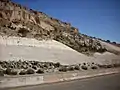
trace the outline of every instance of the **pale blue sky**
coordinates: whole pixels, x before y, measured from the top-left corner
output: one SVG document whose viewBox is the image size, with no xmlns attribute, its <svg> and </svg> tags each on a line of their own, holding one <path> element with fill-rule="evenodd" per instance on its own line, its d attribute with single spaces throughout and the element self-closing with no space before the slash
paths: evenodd
<svg viewBox="0 0 120 90">
<path fill-rule="evenodd" d="M 86 34 L 92 36 L 98 37 L 106 40 L 108 39 L 112 41 L 115 41 L 120 42 L 120 0 L 11 0 L 13 1 L 28 7 L 33 9 L 36 10 L 41 11 L 49 15 L 50 16 L 54 17 L 63 21 L 69 22 L 74 26 L 78 28 L 79 28 L 80 32 L 84 34 Z"/>
</svg>

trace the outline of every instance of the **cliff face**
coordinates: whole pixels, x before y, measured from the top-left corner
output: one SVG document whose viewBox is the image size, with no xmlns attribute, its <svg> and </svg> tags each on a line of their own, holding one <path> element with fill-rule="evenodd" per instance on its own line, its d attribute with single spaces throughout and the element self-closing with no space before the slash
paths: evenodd
<svg viewBox="0 0 120 90">
<path fill-rule="evenodd" d="M 74 27 L 72 27 L 70 23 L 63 22 L 57 19 L 50 17 L 44 13 L 42 12 L 35 11 L 31 9 L 29 9 L 18 4 L 14 3 L 9 0 L 0 0 L 0 35 L 15 36 L 31 38 L 35 38 L 39 40 L 46 39 L 53 39 L 58 41 L 78 51 L 86 54 L 90 54 L 92 52 L 103 52 L 107 50 L 100 44 L 100 42 L 96 39 L 94 39 L 90 37 L 79 33 L 78 29 Z"/>
<path fill-rule="evenodd" d="M 41 12 L 35 11 L 31 9 L 29 9 L 18 4 L 16 4 L 8 0 L 0 0 L 0 19 L 2 22 L 0 24 L 5 27 L 11 28 L 12 29 L 16 29 L 14 30 L 18 29 L 23 28 L 30 30 L 28 31 L 31 31 L 31 34 L 37 34 L 37 37 L 40 33 L 41 34 L 44 36 L 49 36 L 47 35 L 53 33 L 54 30 L 55 32 L 55 26 L 58 27 L 70 28 L 72 26 L 68 23 L 66 23 L 53 18 L 48 16 L 45 14 Z M 16 33 L 17 32 L 13 33 L 16 34 Z M 8 34 L 10 33 L 9 31 Z M 31 36 L 30 34 L 29 36 Z M 43 35 L 44 34 L 46 35 Z"/>
<path fill-rule="evenodd" d="M 1 10 L 0 15 L 0 17 L 3 19 L 7 20 L 12 23 L 27 24 L 32 23 L 30 24 L 38 25 L 38 26 L 43 28 L 44 29 L 49 30 L 53 30 L 55 29 L 51 26 L 56 25 L 65 27 L 69 26 L 68 27 L 72 26 L 68 23 L 62 22 L 58 20 L 48 16 L 45 14 L 41 12 L 35 11 L 31 9 L 29 9 L 18 4 L 16 4 L 8 0 L 0 0 L 0 12 Z"/>
</svg>

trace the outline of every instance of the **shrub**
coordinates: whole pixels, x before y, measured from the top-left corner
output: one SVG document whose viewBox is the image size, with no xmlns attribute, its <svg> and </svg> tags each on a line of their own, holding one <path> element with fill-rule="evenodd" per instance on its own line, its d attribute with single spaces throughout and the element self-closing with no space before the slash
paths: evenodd
<svg viewBox="0 0 120 90">
<path fill-rule="evenodd" d="M 99 64 L 97 65 L 101 68 L 104 68 L 105 66 Z"/>
<path fill-rule="evenodd" d="M 3 61 L 0 61 L 0 64 L 4 64 L 3 63 Z M 1 68 L 1 65 L 0 66 Z"/>
<path fill-rule="evenodd" d="M 62 65 L 58 62 L 53 65 L 56 67 L 60 67 Z"/>
<path fill-rule="evenodd" d="M 27 71 L 23 70 L 21 71 L 20 71 L 19 75 L 25 75 L 27 73 L 25 72 Z"/>
<path fill-rule="evenodd" d="M 91 69 L 97 69 L 97 66 L 92 66 Z"/>
<path fill-rule="evenodd" d="M 6 74 L 10 75 L 11 73 L 11 69 L 9 68 L 6 69 Z"/>
<path fill-rule="evenodd" d="M 120 64 L 113 64 L 114 67 L 120 67 Z"/>
<path fill-rule="evenodd" d="M 10 68 L 14 68 L 14 66 L 12 65 L 10 65 Z"/>
<path fill-rule="evenodd" d="M 95 64 L 93 61 L 92 64 Z"/>
<path fill-rule="evenodd" d="M 87 70 L 88 69 L 87 66 L 82 66 L 80 67 L 84 70 Z"/>
<path fill-rule="evenodd" d="M 37 65 L 39 62 L 38 61 L 34 61 L 33 60 L 32 65 Z"/>
<path fill-rule="evenodd" d="M 21 68 L 24 69 L 28 69 L 28 65 L 22 65 Z"/>
<path fill-rule="evenodd" d="M 18 30 L 18 34 L 21 34 L 22 37 L 26 37 L 27 33 L 30 33 L 28 32 L 30 31 L 25 28 L 21 28 Z"/>
<path fill-rule="evenodd" d="M 4 76 L 4 71 L 2 70 L 0 70 L 0 76 Z"/>
<path fill-rule="evenodd" d="M 74 71 L 74 67 L 73 66 L 69 66 L 68 69 L 70 71 Z"/>
<path fill-rule="evenodd" d="M 110 65 L 105 66 L 108 68 L 112 68 L 114 66 Z"/>
<path fill-rule="evenodd" d="M 110 40 L 105 41 L 109 43 L 110 43 Z"/>
<path fill-rule="evenodd" d="M 36 70 L 37 70 L 37 66 L 33 65 L 32 68 Z"/>
<path fill-rule="evenodd" d="M 34 70 L 30 68 L 31 69 L 29 69 L 25 72 L 28 74 L 34 74 L 36 72 Z"/>
<path fill-rule="evenodd" d="M 17 75 L 17 71 L 13 69 L 7 68 L 6 70 L 6 74 L 11 75 Z"/>
<path fill-rule="evenodd" d="M 2 70 L 3 69 L 1 65 L 0 66 L 0 70 Z"/>
<path fill-rule="evenodd" d="M 44 66 L 44 68 L 48 68 L 48 65 L 46 63 L 42 66 Z"/>
<path fill-rule="evenodd" d="M 11 73 L 11 75 L 17 75 L 18 72 L 14 70 L 12 70 Z"/>
<path fill-rule="evenodd" d="M 6 63 L 5 62 L 1 62 L 0 68 L 2 69 L 3 68 L 7 68 L 8 67 Z"/>
<path fill-rule="evenodd" d="M 83 63 L 83 65 L 86 65 L 86 63 Z"/>
<path fill-rule="evenodd" d="M 60 69 L 59 67 L 59 71 L 62 72 L 66 72 L 67 70 L 68 69 L 64 66 L 63 65 Z"/>
<path fill-rule="evenodd" d="M 97 65 L 101 68 L 111 68 L 115 65 Z"/>
<path fill-rule="evenodd" d="M 3 70 L 3 73 L 6 74 L 6 70 Z"/>
<path fill-rule="evenodd" d="M 45 72 L 41 69 L 38 69 L 36 73 L 41 74 Z"/>
<path fill-rule="evenodd" d="M 78 65 L 76 65 L 74 69 L 76 70 L 80 70 L 80 69 Z"/>
<path fill-rule="evenodd" d="M 81 64 L 78 65 L 81 66 Z"/>
<path fill-rule="evenodd" d="M 34 37 L 35 38 L 37 39 L 41 37 L 43 35 L 39 34 L 35 34 Z"/>
<path fill-rule="evenodd" d="M 116 44 L 116 42 L 111 42 L 114 44 Z"/>
</svg>

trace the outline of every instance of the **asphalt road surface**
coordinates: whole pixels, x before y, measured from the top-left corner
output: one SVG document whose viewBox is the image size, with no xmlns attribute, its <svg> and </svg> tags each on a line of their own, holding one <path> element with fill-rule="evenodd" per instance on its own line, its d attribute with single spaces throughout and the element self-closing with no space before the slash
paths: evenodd
<svg viewBox="0 0 120 90">
<path fill-rule="evenodd" d="M 115 74 L 103 76 L 91 78 L 84 79 L 71 81 L 65 82 L 56 83 L 50 84 L 46 84 L 34 86 L 30 86 L 22 87 L 11 88 L 3 89 L 4 90 L 120 90 L 120 72 L 119 74 Z"/>
</svg>

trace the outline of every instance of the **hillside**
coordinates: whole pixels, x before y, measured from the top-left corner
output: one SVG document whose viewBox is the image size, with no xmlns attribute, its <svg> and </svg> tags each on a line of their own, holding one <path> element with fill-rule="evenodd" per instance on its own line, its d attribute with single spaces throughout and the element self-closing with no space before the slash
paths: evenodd
<svg viewBox="0 0 120 90">
<path fill-rule="evenodd" d="M 10 36 L 23 37 L 30 38 L 34 38 L 38 40 L 55 40 L 64 44 L 81 53 L 88 55 L 90 55 L 96 52 L 104 53 L 107 49 L 101 45 L 101 44 L 98 40 L 93 38 L 86 35 L 81 34 L 78 29 L 74 27 L 69 23 L 60 21 L 60 20 L 50 17 L 44 13 L 43 12 L 35 11 L 31 9 L 25 8 L 27 7 L 22 6 L 19 4 L 14 3 L 9 0 L 0 0 L 0 35 L 4 36 L 5 35 Z"/>
<path fill-rule="evenodd" d="M 100 71 L 100 69 L 103 70 L 110 68 L 116 69 L 114 68 L 120 67 L 120 48 L 118 43 L 107 40 L 106 41 L 99 38 L 83 34 L 75 27 L 70 24 L 70 23 L 59 20 L 49 16 L 42 12 L 33 10 L 20 5 L 15 3 L 10 0 L 0 0 L 0 76 L 5 76 L 9 77 L 10 76 L 15 75 L 19 77 L 21 75 L 30 75 L 32 74 L 38 76 L 38 74 L 45 75 L 59 74 L 62 72 L 66 72 L 70 73 L 70 71 L 74 72 L 75 70 L 75 75 L 78 71 L 83 72 L 88 70 L 91 74 L 92 70 L 96 70 L 96 73 Z M 15 81 L 14 79 L 13 82 Z"/>
<path fill-rule="evenodd" d="M 100 62 L 107 61 L 111 62 L 111 60 L 119 60 L 120 48 L 96 38 L 91 37 L 80 33 L 78 29 L 74 27 L 69 23 L 60 21 L 60 20 L 51 17 L 42 12 L 33 10 L 12 2 L 13 1 L 7 0 L 0 0 L 0 38 L 1 58 L 2 60 L 6 60 L 12 58 L 19 58 L 23 57 L 26 59 L 45 60 L 49 61 L 50 60 L 56 61 L 63 63 L 70 63 L 68 64 L 76 63 L 84 61 L 93 61 Z M 34 53 L 36 52 L 37 54 Z"/>
</svg>

